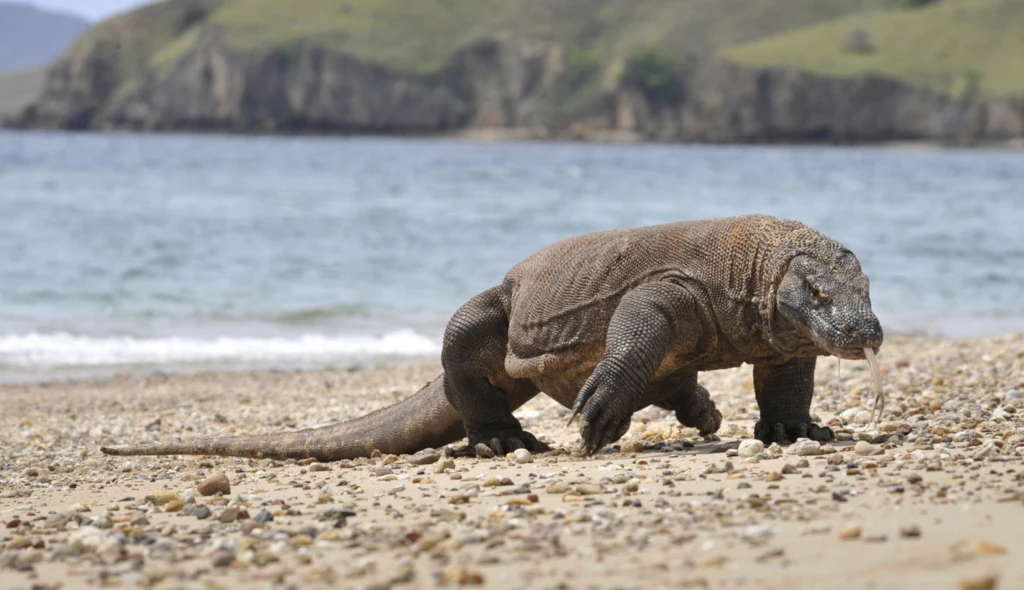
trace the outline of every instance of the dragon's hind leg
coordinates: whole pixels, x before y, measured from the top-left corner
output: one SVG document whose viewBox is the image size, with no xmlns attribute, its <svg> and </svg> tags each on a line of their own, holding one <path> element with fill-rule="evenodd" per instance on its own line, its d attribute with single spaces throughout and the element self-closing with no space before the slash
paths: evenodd
<svg viewBox="0 0 1024 590">
<path fill-rule="evenodd" d="M 718 410 L 707 389 L 698 383 L 696 372 L 689 372 L 677 376 L 661 384 L 663 390 L 669 391 L 668 395 L 660 399 L 655 405 L 667 410 L 674 411 L 679 422 L 685 426 L 698 429 L 703 437 L 717 432 L 722 422 L 722 415 Z"/>
<path fill-rule="evenodd" d="M 468 301 L 454 314 L 447 327 L 443 344 L 442 361 L 445 371 L 444 391 L 448 400 L 461 414 L 469 441 L 469 448 L 477 450 L 479 454 L 488 450 L 500 456 L 520 448 L 542 453 L 549 447 L 524 430 L 512 412 L 540 392 L 530 380 L 513 378 L 507 374 L 504 365 L 508 336 L 508 319 L 499 287 L 484 292 Z"/>
</svg>

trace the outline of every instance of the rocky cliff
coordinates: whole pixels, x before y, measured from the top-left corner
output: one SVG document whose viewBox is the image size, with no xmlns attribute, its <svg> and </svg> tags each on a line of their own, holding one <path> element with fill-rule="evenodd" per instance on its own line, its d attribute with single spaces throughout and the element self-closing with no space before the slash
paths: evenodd
<svg viewBox="0 0 1024 590">
<path fill-rule="evenodd" d="M 792 70 L 750 69 L 722 62 L 708 64 L 689 81 L 690 97 L 677 107 L 657 107 L 635 93 L 619 94 L 617 127 L 635 131 L 650 139 L 722 142 L 834 142 L 845 143 L 908 140 L 930 140 L 963 144 L 978 141 L 1003 140 L 1024 137 L 1024 96 L 1000 98 L 973 98 L 957 101 L 948 96 L 879 76 L 833 78 Z"/>
<path fill-rule="evenodd" d="M 411 74 L 313 44 L 299 43 L 260 52 L 237 52 L 212 27 L 200 29 L 186 50 L 160 66 L 129 72 L 115 42 L 96 42 L 87 50 L 57 63 L 49 72 L 44 94 L 14 121 L 14 126 L 27 128 L 225 131 L 229 132 L 431 134 L 489 130 L 517 130 L 530 137 L 725 142 L 854 142 L 925 140 L 961 143 L 1024 137 L 1024 97 L 954 99 L 949 96 L 879 76 L 832 78 L 797 71 L 746 68 L 713 58 L 679 75 L 680 96 L 669 102 L 617 84 L 615 78 L 580 83 L 563 45 L 549 41 L 495 39 L 476 41 L 454 53 L 436 73 Z M 569 110 L 563 105 L 574 100 L 583 106 Z"/>
</svg>

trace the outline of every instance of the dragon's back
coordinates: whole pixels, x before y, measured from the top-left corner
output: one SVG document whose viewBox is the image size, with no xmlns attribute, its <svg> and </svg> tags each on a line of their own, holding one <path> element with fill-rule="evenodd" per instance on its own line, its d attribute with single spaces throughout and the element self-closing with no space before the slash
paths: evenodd
<svg viewBox="0 0 1024 590">
<path fill-rule="evenodd" d="M 754 276 L 750 269 L 760 256 L 792 231 L 807 227 L 797 222 L 760 215 L 678 222 L 589 233 L 556 242 L 525 259 L 508 272 L 504 286 L 509 297 L 509 358 L 513 360 L 550 359 L 572 350 L 587 350 L 589 356 L 602 354 L 607 327 L 622 295 L 644 282 L 670 279 L 687 282 L 707 291 L 711 297 L 726 297 L 725 293 L 749 293 Z M 519 373 L 524 375 L 535 371 L 520 367 Z"/>
</svg>

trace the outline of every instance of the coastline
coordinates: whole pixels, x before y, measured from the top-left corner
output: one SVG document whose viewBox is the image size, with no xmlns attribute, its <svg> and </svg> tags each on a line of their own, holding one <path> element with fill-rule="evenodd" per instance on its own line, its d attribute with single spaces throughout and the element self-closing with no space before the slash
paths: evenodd
<svg viewBox="0 0 1024 590">
<path fill-rule="evenodd" d="M 1017 533 L 1024 524 L 1024 496 L 1019 495 L 1023 448 L 1024 334 L 997 338 L 889 338 L 879 355 L 888 399 L 882 427 L 862 424 L 873 396 L 865 363 L 819 359 L 813 411 L 823 423 L 839 419 L 841 438 L 821 455 L 795 456 L 789 446 L 779 458 L 746 459 L 729 450 L 750 436 L 756 412 L 749 366 L 701 375 L 725 418 L 718 442 L 702 441 L 663 410 L 650 408 L 635 414 L 629 440 L 644 452 L 622 454 L 612 447 L 587 460 L 570 454 L 577 433 L 564 425 L 567 411 L 541 395 L 516 412 L 526 428 L 562 449 L 523 465 L 507 459 L 456 459 L 456 468 L 442 473 L 394 457 L 326 464 L 323 469 L 264 460 L 192 457 L 107 457 L 98 453 L 100 444 L 297 429 L 358 416 L 404 398 L 440 371 L 438 362 L 370 368 L 124 375 L 95 380 L 0 385 L 0 559 L 0 586 L 14 588 L 62 582 L 64 589 L 102 586 L 263 587 L 275 581 L 314 588 L 337 584 L 379 588 L 480 582 L 487 588 L 541 583 L 544 588 L 717 586 L 723 584 L 770 588 L 815 587 L 841 577 L 852 586 L 981 588 L 992 575 L 1000 588 L 1024 584 Z M 203 497 L 195 492 L 198 481 L 224 470 L 232 484 L 230 497 Z M 252 519 L 220 522 L 228 504 L 245 504 Z M 184 502 L 156 505 L 145 499 L 167 489 Z M 184 513 L 206 505 L 212 519 Z M 261 524 L 254 519 L 263 509 L 275 519 Z"/>
<path fill-rule="evenodd" d="M 946 142 L 934 139 L 899 139 L 872 141 L 839 141 L 741 142 L 722 141 L 718 142 L 667 140 L 646 137 L 640 132 L 619 130 L 567 131 L 554 133 L 544 128 L 518 127 L 509 128 L 491 127 L 478 127 L 428 137 L 493 143 L 524 141 L 569 141 L 598 144 L 707 145 L 766 147 L 843 147 L 921 150 L 959 149 L 1000 150 L 1015 151 L 1024 150 L 1024 138 L 973 140 L 969 143 L 957 142 Z"/>
<path fill-rule="evenodd" d="M 1024 151 L 1024 137 L 1005 139 L 973 139 L 967 142 L 926 139 L 889 139 L 873 141 L 706 141 L 650 138 L 639 132 L 624 130 L 565 130 L 555 131 L 541 127 L 472 127 L 447 132 L 425 133 L 375 133 L 304 130 L 300 132 L 274 132 L 189 129 L 170 130 L 93 129 L 83 130 L 70 130 L 43 128 L 22 128 L 6 125 L 0 115 L 0 133 L 94 134 L 109 135 L 245 137 L 348 139 L 355 138 L 405 140 L 430 139 L 485 143 L 545 142 L 620 145 L 685 145 L 751 147 L 833 147 L 926 150 L 975 150 Z"/>
</svg>

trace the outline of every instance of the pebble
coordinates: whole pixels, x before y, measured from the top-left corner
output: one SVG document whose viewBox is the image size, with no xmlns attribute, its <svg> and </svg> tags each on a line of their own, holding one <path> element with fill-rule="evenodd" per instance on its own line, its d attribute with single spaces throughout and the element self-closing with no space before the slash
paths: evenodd
<svg viewBox="0 0 1024 590">
<path fill-rule="evenodd" d="M 228 507 L 222 511 L 218 518 L 219 521 L 223 523 L 230 523 L 234 522 L 239 519 L 240 512 L 238 508 L 234 507 Z"/>
<path fill-rule="evenodd" d="M 310 465 L 308 471 L 312 473 L 319 472 L 323 472 L 330 471 L 331 469 L 330 465 L 318 462 Z"/>
<path fill-rule="evenodd" d="M 15 562 L 16 569 L 29 570 L 36 564 L 40 563 L 43 559 L 44 555 L 42 551 L 27 550 L 16 553 Z M 33 587 L 37 588 L 40 586 L 35 586 Z"/>
<path fill-rule="evenodd" d="M 545 492 L 551 494 L 563 494 L 569 490 L 569 485 L 566 483 L 560 481 L 556 481 L 548 484 L 545 488 Z"/>
<path fill-rule="evenodd" d="M 846 526 L 839 531 L 838 538 L 842 540 L 851 540 L 860 539 L 862 532 L 862 528 L 858 525 L 852 524 Z"/>
<path fill-rule="evenodd" d="M 748 439 L 741 442 L 738 448 L 738 454 L 740 457 L 747 458 L 754 457 L 762 453 L 765 448 L 762 441 L 755 439 Z"/>
<path fill-rule="evenodd" d="M 229 567 L 235 560 L 235 555 L 233 552 L 226 550 L 218 550 L 213 554 L 212 563 L 213 567 L 218 568 Z"/>
<path fill-rule="evenodd" d="M 446 460 L 437 462 L 434 466 L 434 473 L 438 474 L 442 474 L 447 471 L 456 469 L 456 463 L 454 459 L 446 459 Z"/>
<path fill-rule="evenodd" d="M 264 523 L 271 522 L 275 519 L 273 515 L 268 509 L 263 509 L 252 519 L 259 523 Z"/>
<path fill-rule="evenodd" d="M 622 453 L 627 454 L 638 453 L 642 453 L 644 449 L 644 445 L 640 440 L 636 439 L 626 439 L 622 444 L 620 448 Z"/>
<path fill-rule="evenodd" d="M 105 564 L 112 565 L 120 561 L 124 553 L 124 546 L 118 538 L 111 536 L 102 540 L 96 548 L 95 552 Z"/>
<path fill-rule="evenodd" d="M 1000 555 L 1006 553 L 1006 549 L 1004 546 L 984 540 L 979 542 L 975 546 L 975 552 L 982 555 Z"/>
<path fill-rule="evenodd" d="M 73 532 L 68 538 L 68 544 L 73 552 L 83 554 L 95 553 L 102 543 L 104 538 L 104 534 L 100 529 L 90 526 L 85 526 Z"/>
<path fill-rule="evenodd" d="M 877 447 L 873 444 L 864 440 L 860 440 L 862 441 L 857 442 L 854 448 L 854 452 L 859 455 L 865 456 L 873 454 L 876 450 Z"/>
<path fill-rule="evenodd" d="M 526 449 L 520 449 L 514 450 L 514 458 L 515 462 L 521 464 L 532 463 L 534 459 L 533 455 Z"/>
<path fill-rule="evenodd" d="M 774 442 L 766 448 L 762 454 L 762 458 L 767 460 L 776 459 L 782 457 L 784 451 L 782 447 L 777 443 Z"/>
<path fill-rule="evenodd" d="M 428 465 L 437 463 L 441 458 L 441 454 L 438 450 L 431 448 L 426 448 L 408 457 L 407 462 L 414 465 Z"/>
<path fill-rule="evenodd" d="M 824 454 L 820 442 L 805 439 L 800 439 L 792 445 L 789 450 L 789 454 L 800 456 L 814 456 Z"/>
<path fill-rule="evenodd" d="M 15 536 L 6 543 L 4 547 L 8 550 L 19 550 L 32 546 L 32 541 L 28 537 L 22 536 Z"/>
<path fill-rule="evenodd" d="M 212 513 L 211 509 L 207 505 L 199 506 L 192 510 L 191 514 L 198 519 L 202 520 L 206 519 L 210 517 Z"/>
<path fill-rule="evenodd" d="M 998 583 L 998 576 L 994 574 L 987 574 L 979 577 L 965 578 L 961 579 L 960 584 L 961 590 L 996 590 Z"/>
<path fill-rule="evenodd" d="M 911 524 L 913 525 L 905 525 L 900 528 L 900 536 L 903 538 L 919 538 L 921 535 L 921 530 L 919 526 Z"/>
<path fill-rule="evenodd" d="M 296 534 L 289 538 L 288 544 L 293 547 L 305 547 L 309 546 L 313 544 L 313 539 L 311 535 L 305 534 Z"/>
<path fill-rule="evenodd" d="M 460 566 L 453 566 L 444 570 L 443 578 L 447 582 L 460 585 L 482 585 L 485 579 L 482 573 Z"/>
<path fill-rule="evenodd" d="M 158 506 L 162 506 L 173 500 L 182 500 L 179 494 L 171 490 L 160 490 L 146 497 L 155 505 Z"/>
<path fill-rule="evenodd" d="M 584 496 L 593 495 L 597 495 L 603 493 L 601 486 L 593 484 L 587 484 L 586 483 L 575 486 L 574 491 L 576 495 Z"/>
<path fill-rule="evenodd" d="M 212 496 L 219 493 L 226 496 L 230 494 L 231 488 L 228 478 L 224 472 L 216 472 L 202 481 L 197 487 L 199 494 L 203 496 Z"/>
</svg>

